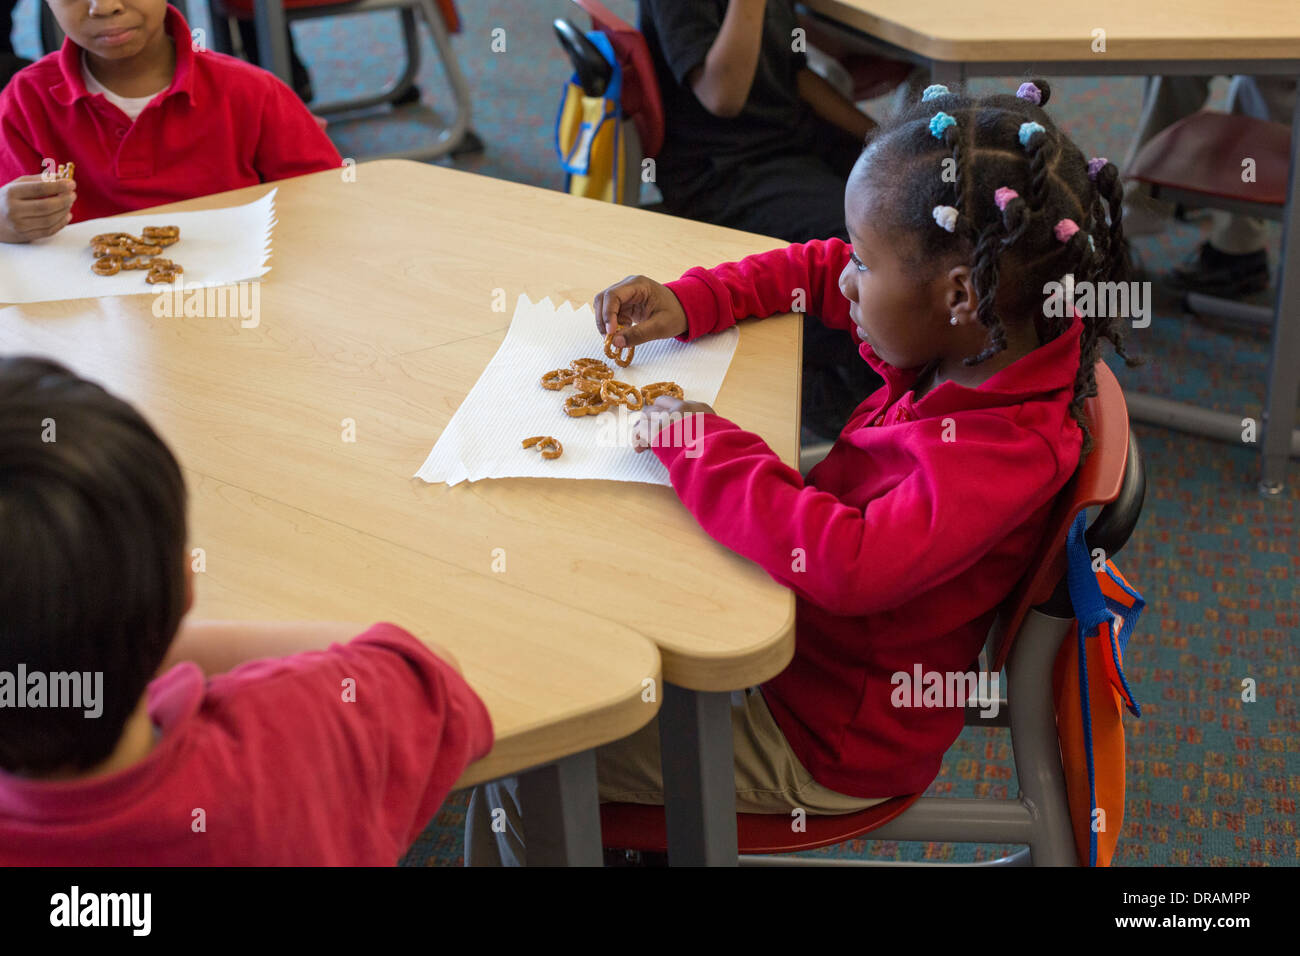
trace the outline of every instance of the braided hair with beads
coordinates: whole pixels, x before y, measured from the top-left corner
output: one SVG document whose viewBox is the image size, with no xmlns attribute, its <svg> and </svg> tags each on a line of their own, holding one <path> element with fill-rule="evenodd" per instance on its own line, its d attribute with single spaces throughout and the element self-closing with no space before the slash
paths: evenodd
<svg viewBox="0 0 1300 956">
<path fill-rule="evenodd" d="M 916 269 L 937 268 L 957 256 L 970 263 L 977 318 L 989 333 L 986 348 L 963 361 L 968 365 L 978 365 L 1007 348 L 1006 323 L 1032 319 L 1040 346 L 1068 330 L 1074 316 L 1052 317 L 1044 306 L 1046 290 L 1069 274 L 1094 283 L 1127 281 L 1130 252 L 1121 225 L 1122 187 L 1116 166 L 1105 159 L 1088 160 L 1044 111 L 1052 91 L 1045 80 L 1035 79 L 1022 85 L 1015 95 L 997 94 L 976 98 L 935 85 L 926 89 L 921 100 L 870 135 L 862 157 L 875 180 L 906 185 L 873 211 L 875 221 L 886 228 L 910 234 L 915 240 L 902 246 Z M 1084 316 L 1079 365 L 1070 411 L 1082 430 L 1084 455 L 1093 447 L 1084 412 L 1084 399 L 1096 394 L 1095 367 L 1104 338 L 1129 365 L 1139 364 L 1125 350 L 1119 316 Z"/>
</svg>

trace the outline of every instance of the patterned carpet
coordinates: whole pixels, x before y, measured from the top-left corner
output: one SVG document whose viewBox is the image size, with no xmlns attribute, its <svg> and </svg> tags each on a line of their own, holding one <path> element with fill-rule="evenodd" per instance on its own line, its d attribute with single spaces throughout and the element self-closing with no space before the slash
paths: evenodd
<svg viewBox="0 0 1300 956">
<path fill-rule="evenodd" d="M 1300 468 L 1292 463 L 1286 495 L 1266 501 L 1255 492 L 1257 457 L 1254 451 L 1136 424 L 1150 479 L 1143 520 L 1118 562 L 1147 600 L 1147 610 L 1127 652 L 1127 674 L 1145 716 L 1129 722 L 1128 798 L 1118 865 L 1295 865 L 1300 859 L 1295 800 L 1300 787 L 1300 723 L 1295 704 L 1299 670 Z M 562 185 L 550 137 L 559 90 L 569 71 L 550 30 L 551 19 L 565 15 L 586 26 L 577 9 L 563 0 L 497 0 L 460 4 L 465 30 L 453 41 L 475 95 L 473 126 L 487 145 L 484 153 L 455 162 L 459 168 L 548 188 Z M 1268 341 L 1247 333 L 1211 327 L 1159 301 L 1150 328 L 1132 332 L 1129 345 L 1148 362 L 1134 371 L 1112 362 L 1124 386 L 1257 419 L 1264 395 Z M 321 100 L 377 89 L 396 76 L 401 47 L 394 14 L 317 20 L 294 28 Z M 1051 111 L 1089 155 L 1124 157 L 1142 99 L 1139 78 L 1055 80 Z M 363 157 L 422 145 L 448 96 L 430 53 L 419 76 L 425 103 L 391 114 L 331 125 L 330 131 L 344 156 Z M 951 749 L 930 792 L 941 795 L 1011 797 L 1017 790 L 1008 737 L 1001 730 L 971 729 Z M 404 865 L 457 865 L 461 861 L 466 794 L 455 794 L 403 860 Z M 822 852 L 833 856 L 964 861 L 992 858 L 1007 848 L 941 844 L 898 844 L 864 840 Z M 1199 241 L 1199 227 L 1180 224 L 1161 237 L 1134 242 L 1145 267 L 1156 277 L 1189 253 Z M 34 52 L 34 0 L 24 0 L 17 13 L 19 52 Z M 1243 678 L 1258 682 L 1258 703 L 1240 701 Z M 605 0 L 620 16 L 635 18 L 632 0 Z M 975 87 L 1013 89 L 1019 79 L 978 80 Z M 506 51 L 491 52 L 491 30 L 505 28 Z M 206 25 L 206 16 L 195 12 L 194 26 Z"/>
</svg>

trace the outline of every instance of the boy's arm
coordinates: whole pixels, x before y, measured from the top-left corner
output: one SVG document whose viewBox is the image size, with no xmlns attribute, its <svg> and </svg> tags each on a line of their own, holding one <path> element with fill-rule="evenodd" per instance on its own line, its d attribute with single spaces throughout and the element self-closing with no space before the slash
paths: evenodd
<svg viewBox="0 0 1300 956">
<path fill-rule="evenodd" d="M 281 81 L 268 75 L 267 95 L 264 101 L 254 165 L 264 183 L 325 170 L 342 168 L 342 159 L 337 150 L 295 93 Z"/>
<path fill-rule="evenodd" d="M 339 622 L 253 622 L 245 621 L 185 620 L 181 626 L 158 672 L 163 673 L 181 661 L 193 661 L 207 675 L 223 673 L 251 660 L 285 657 L 308 651 L 324 650 L 336 643 L 344 644 L 366 631 L 368 625 Z M 444 648 L 431 641 L 421 638 L 422 643 L 459 673 L 461 669 L 455 657 Z"/>
<path fill-rule="evenodd" d="M 839 277 L 849 259 L 851 248 L 838 238 L 792 245 L 707 269 L 696 267 L 689 270 L 679 279 L 665 284 L 682 304 L 690 329 L 678 339 L 686 343 L 702 335 L 722 331 L 745 317 L 762 317 L 788 312 L 807 312 L 817 315 L 826 326 L 851 331 L 854 327 L 849 314 L 849 302 L 839 290 Z"/>
<path fill-rule="evenodd" d="M 877 125 L 871 117 L 859 110 L 853 102 L 813 70 L 806 68 L 799 71 L 796 78 L 799 95 L 821 119 L 843 130 L 861 143 Z"/>
<path fill-rule="evenodd" d="M 705 109 L 720 117 L 734 117 L 742 111 L 753 83 L 761 47 L 766 0 L 729 0 L 725 14 L 720 20 L 712 5 L 691 0 L 642 0 L 642 17 L 652 20 L 664 58 L 678 83 L 691 89 Z"/>
</svg>

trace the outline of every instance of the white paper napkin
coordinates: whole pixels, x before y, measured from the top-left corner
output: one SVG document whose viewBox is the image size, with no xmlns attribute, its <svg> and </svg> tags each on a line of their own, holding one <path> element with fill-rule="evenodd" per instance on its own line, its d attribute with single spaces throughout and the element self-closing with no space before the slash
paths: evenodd
<svg viewBox="0 0 1300 956">
<path fill-rule="evenodd" d="M 146 270 L 125 270 L 111 276 L 97 276 L 91 270 L 93 259 L 89 246 L 90 237 L 105 232 L 137 232 L 146 225 L 180 227 L 180 241 L 164 249 L 162 256 L 182 265 L 184 287 L 222 285 L 258 278 L 270 270 L 265 264 L 271 249 L 271 231 L 274 224 L 274 188 L 266 196 L 247 204 L 229 208 L 177 213 L 144 213 L 90 220 L 70 225 L 52 237 L 26 244 L 0 244 L 0 303 L 19 303 L 151 293 L 171 286 L 148 284 L 145 280 Z"/>
<path fill-rule="evenodd" d="M 557 309 L 547 297 L 537 304 L 520 295 L 506 338 L 447 426 L 416 476 L 431 483 L 510 477 L 544 477 L 633 481 L 670 485 L 667 470 L 650 451 L 637 454 L 631 450 L 631 423 L 637 413 L 614 410 L 597 416 L 571 417 L 564 412 L 563 402 L 574 390 L 550 391 L 539 386 L 541 375 L 581 357 L 604 358 L 593 311 L 588 304 L 576 309 L 566 301 Z M 658 381 L 674 381 L 683 388 L 686 399 L 714 403 L 740 338 L 735 326 L 720 334 L 706 336 L 686 345 L 671 338 L 637 346 L 632 364 L 624 369 L 613 365 L 617 379 L 640 387 Z M 562 457 L 546 461 L 535 449 L 520 448 L 523 438 L 547 434 L 561 441 L 564 449 Z"/>
</svg>

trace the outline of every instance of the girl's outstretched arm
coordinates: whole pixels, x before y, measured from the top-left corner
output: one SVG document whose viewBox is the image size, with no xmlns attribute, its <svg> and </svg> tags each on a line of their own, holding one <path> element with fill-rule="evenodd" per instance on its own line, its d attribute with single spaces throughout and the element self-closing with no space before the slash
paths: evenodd
<svg viewBox="0 0 1300 956">
<path fill-rule="evenodd" d="M 689 341 L 702 335 L 724 330 L 743 318 L 764 317 L 787 312 L 806 312 L 819 316 L 827 327 L 848 330 L 855 328 L 849 316 L 849 302 L 839 290 L 839 277 L 849 259 L 851 247 L 838 238 L 792 245 L 707 269 L 700 267 L 691 268 L 679 279 L 666 284 L 680 302 L 687 316 L 689 328 L 679 339 Z"/>
</svg>

